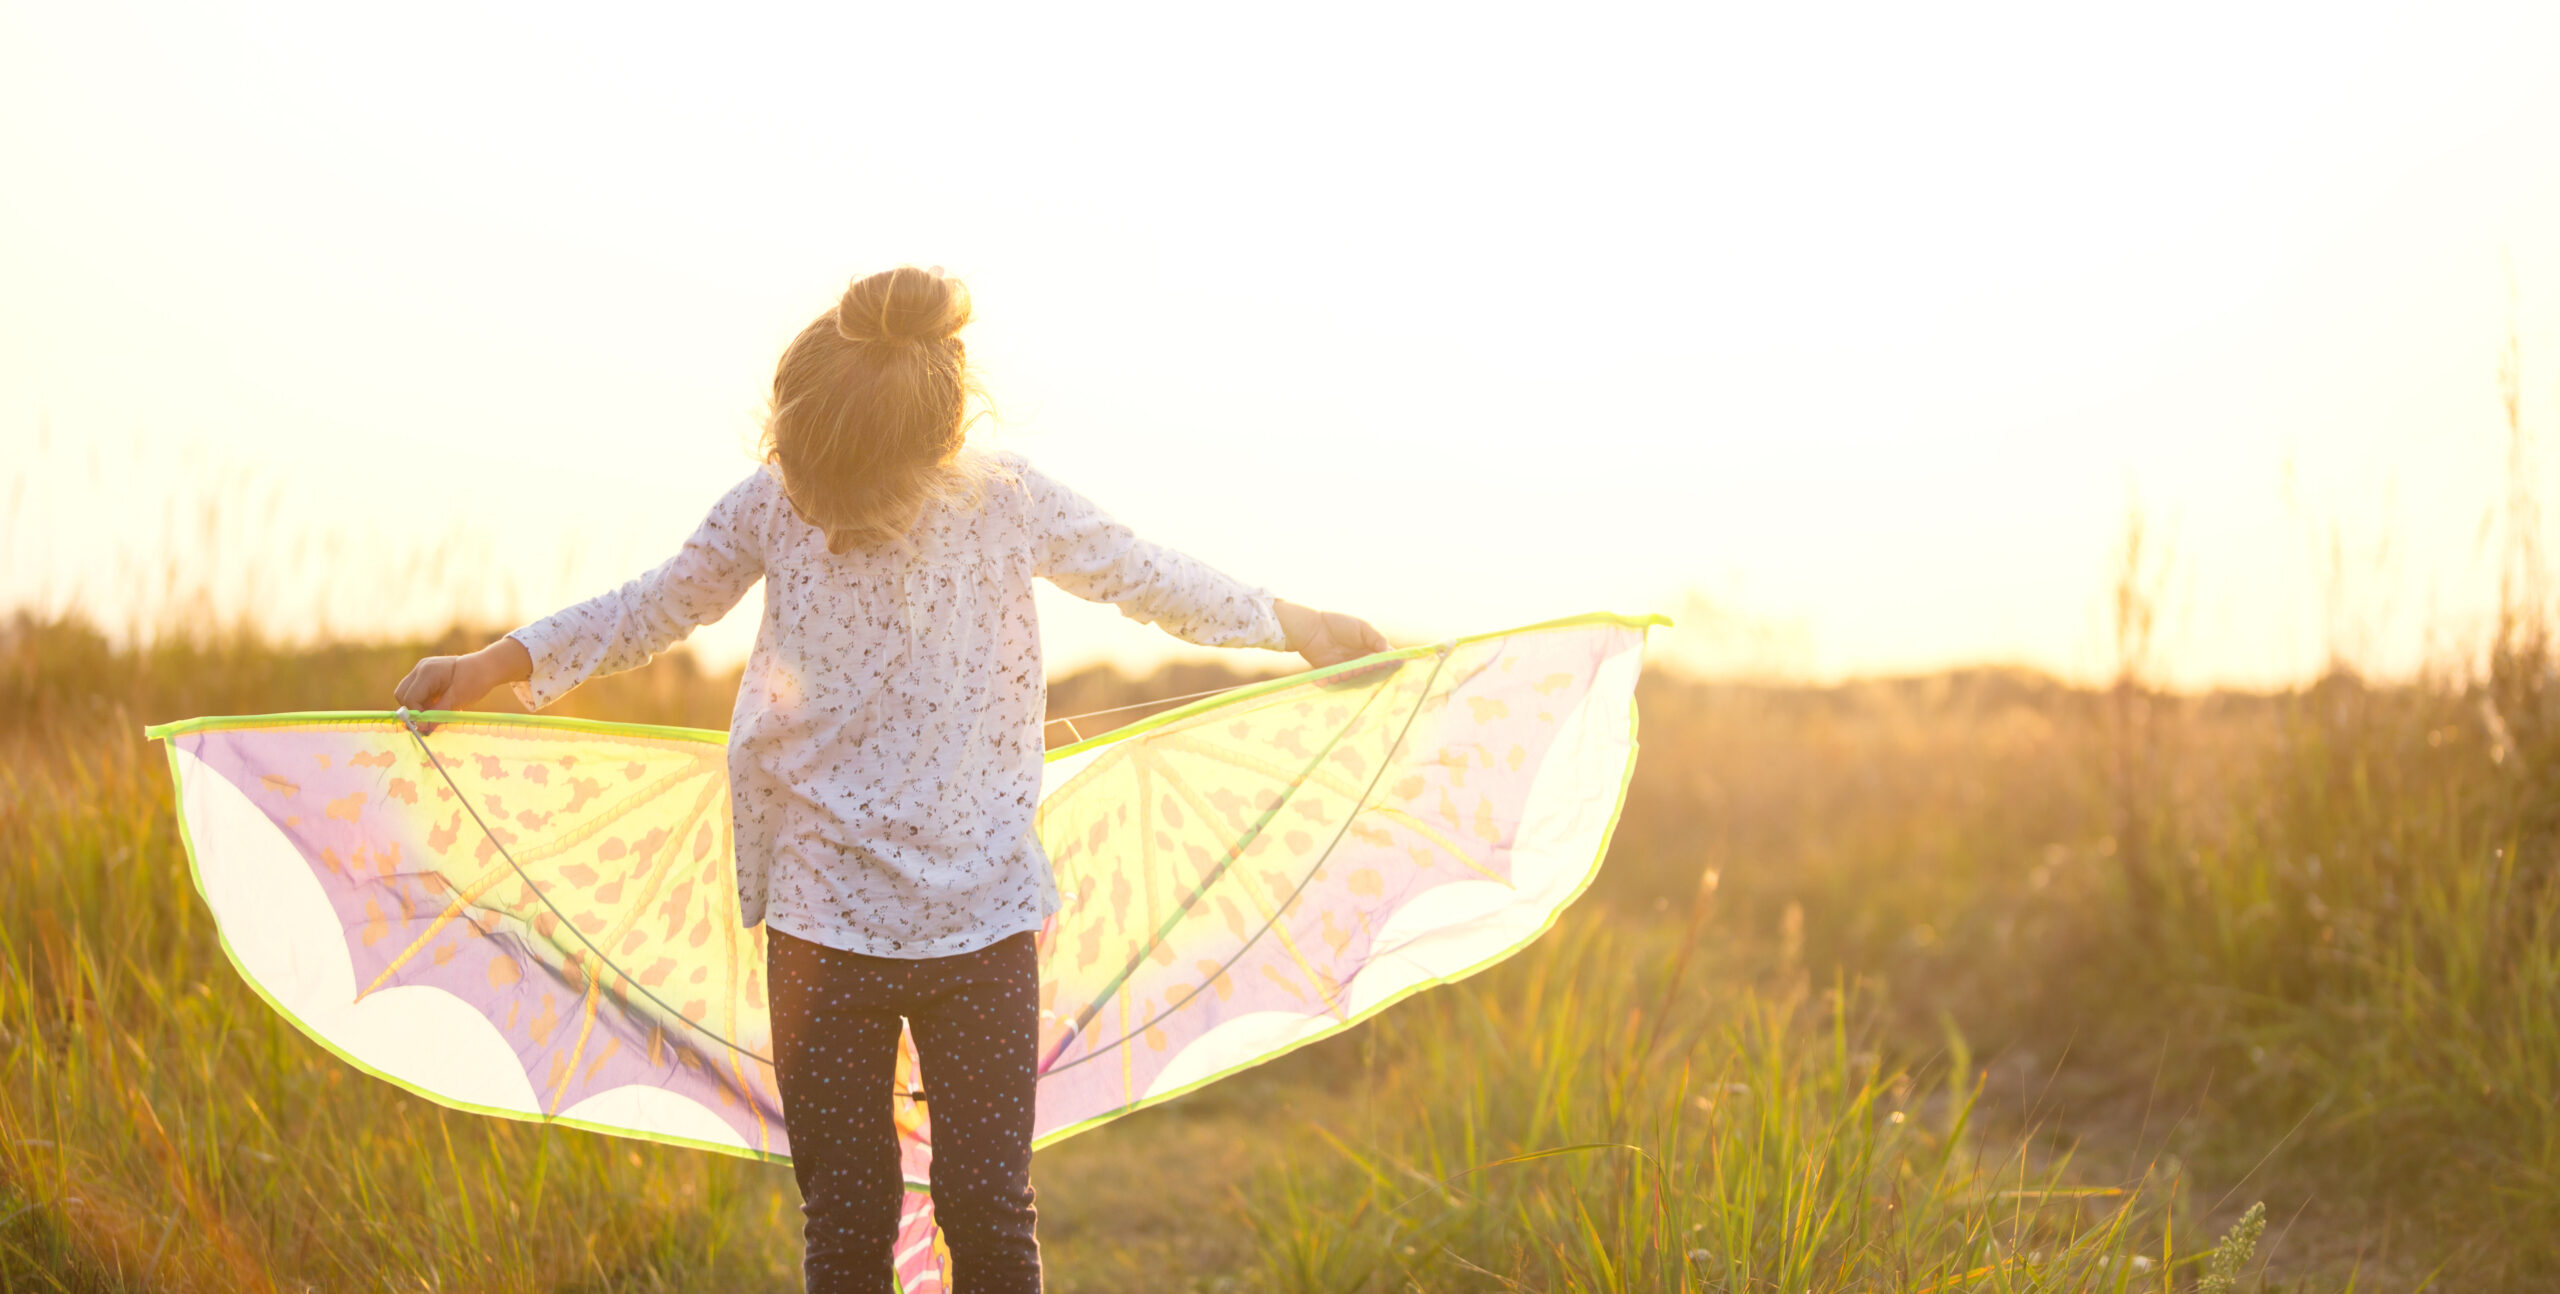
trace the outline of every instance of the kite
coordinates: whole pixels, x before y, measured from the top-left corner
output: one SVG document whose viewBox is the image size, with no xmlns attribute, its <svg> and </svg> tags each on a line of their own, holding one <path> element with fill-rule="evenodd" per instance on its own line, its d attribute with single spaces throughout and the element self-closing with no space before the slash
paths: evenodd
<svg viewBox="0 0 2560 1294">
<path fill-rule="evenodd" d="M 789 1156 L 766 1009 L 764 929 L 742 927 L 733 874 L 723 732 L 492 713 L 325 712 L 190 720 L 146 729 L 165 741 L 193 874 L 235 968 L 280 1014 L 355 1067 L 451 1107 L 781 1162 Z M 1593 879 L 1618 815 L 1636 754 L 1634 692 L 1649 618 L 1591 615 L 1388 653 L 1227 691 L 1049 753 L 1036 827 L 1055 869 L 1063 906 L 1043 931 L 1036 1145 L 1048 1144 L 1348 1028 L 1421 989 L 1471 975 L 1531 943 Z M 893 1088 L 908 1193 L 897 1254 L 905 1294 L 940 1294 L 946 1262 L 929 1208 L 930 1102 L 907 1043 Z"/>
</svg>

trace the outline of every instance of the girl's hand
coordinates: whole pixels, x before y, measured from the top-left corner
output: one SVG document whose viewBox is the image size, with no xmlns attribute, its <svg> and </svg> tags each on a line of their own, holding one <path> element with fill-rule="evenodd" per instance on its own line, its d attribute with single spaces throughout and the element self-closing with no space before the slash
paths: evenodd
<svg viewBox="0 0 2560 1294">
<path fill-rule="evenodd" d="M 1343 613 L 1320 611 L 1276 598 L 1273 606 L 1283 628 L 1289 650 L 1297 652 L 1315 666 L 1328 666 L 1392 648 L 1381 632 L 1363 619 Z"/>
<path fill-rule="evenodd" d="M 421 659 L 394 689 L 395 700 L 403 707 L 415 710 L 454 710 L 471 706 L 501 685 L 531 678 L 530 653 L 512 637 L 506 637 L 474 653 L 460 656 L 433 656 Z"/>
</svg>

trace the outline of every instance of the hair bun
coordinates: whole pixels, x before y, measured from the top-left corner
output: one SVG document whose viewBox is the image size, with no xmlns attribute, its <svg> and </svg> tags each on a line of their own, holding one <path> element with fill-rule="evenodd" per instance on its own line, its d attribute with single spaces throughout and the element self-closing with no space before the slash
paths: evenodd
<svg viewBox="0 0 2560 1294">
<path fill-rule="evenodd" d="M 836 310 L 836 329 L 847 340 L 860 343 L 931 342 L 951 338 L 970 320 L 971 304 L 967 288 L 957 279 L 934 270 L 905 266 L 869 275 L 850 284 Z"/>
</svg>

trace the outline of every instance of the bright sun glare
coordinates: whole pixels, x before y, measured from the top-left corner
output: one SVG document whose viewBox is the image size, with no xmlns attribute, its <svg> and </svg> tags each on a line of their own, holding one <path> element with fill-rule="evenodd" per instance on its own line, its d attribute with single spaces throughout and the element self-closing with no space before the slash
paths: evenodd
<svg viewBox="0 0 2560 1294">
<path fill-rule="evenodd" d="M 1411 640 L 1589 610 L 1716 610 L 1662 647 L 1695 663 L 1827 675 L 2012 660 L 2085 677 L 2106 668 L 2105 587 L 2132 506 L 2168 541 L 2171 675 L 2189 683 L 2296 680 L 2337 654 L 2382 671 L 2443 658 L 2492 607 L 2506 433 L 2496 374 L 2511 331 L 2520 340 L 2526 429 L 2552 434 L 2560 369 L 2560 8 L 2536 3 L 2363 14 L 2324 7 L 1554 8 L 1543 18 L 1476 8 L 757 10 L 7 4 L 0 15 L 0 425 L 10 469 L 5 596 L 122 622 L 165 618 L 172 574 L 288 634 L 406 629 L 537 614 L 655 564 L 750 463 L 758 404 L 782 344 L 855 274 L 902 261 L 950 265 L 980 304 L 968 339 L 996 400 L 985 429 L 1151 534 L 1294 598 L 1357 610 Z M 1148 632 L 1060 598 L 1049 604 L 1057 665 L 1169 651 Z M 742 655 L 754 599 L 702 640 L 715 658 Z"/>
</svg>

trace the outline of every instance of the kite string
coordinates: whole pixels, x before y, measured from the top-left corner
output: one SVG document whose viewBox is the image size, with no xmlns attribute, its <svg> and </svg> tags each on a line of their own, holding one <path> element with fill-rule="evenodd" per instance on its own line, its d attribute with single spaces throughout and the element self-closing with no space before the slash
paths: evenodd
<svg viewBox="0 0 2560 1294">
<path fill-rule="evenodd" d="M 683 1015 L 627 973 L 585 935 L 512 856 L 428 746 L 409 709 L 403 706 L 396 714 L 430 764 L 438 772 L 464 810 L 480 828 L 491 845 L 540 901 L 598 960 L 600 969 L 611 971 L 630 990 L 635 991 L 676 1020 L 747 1058 L 771 1067 L 771 1059 L 747 1049 Z M 601 976 L 596 983 L 601 989 Z"/>
<path fill-rule="evenodd" d="M 1073 721 L 1216 696 L 1259 685 L 1270 680 L 1247 680 L 1225 686 L 1191 693 L 1159 698 L 1046 719 L 1043 724 L 1065 724 L 1078 740 L 1084 739 Z M 1435 652 L 1444 657 L 1459 645 L 1454 637 L 1435 644 Z"/>
<path fill-rule="evenodd" d="M 1159 698 L 1047 719 L 1043 724 L 1064 724 L 1081 740 L 1081 734 L 1075 726 L 1074 720 L 1087 719 L 1134 710 L 1216 696 L 1255 684 L 1249 681 L 1187 694 Z"/>
</svg>

